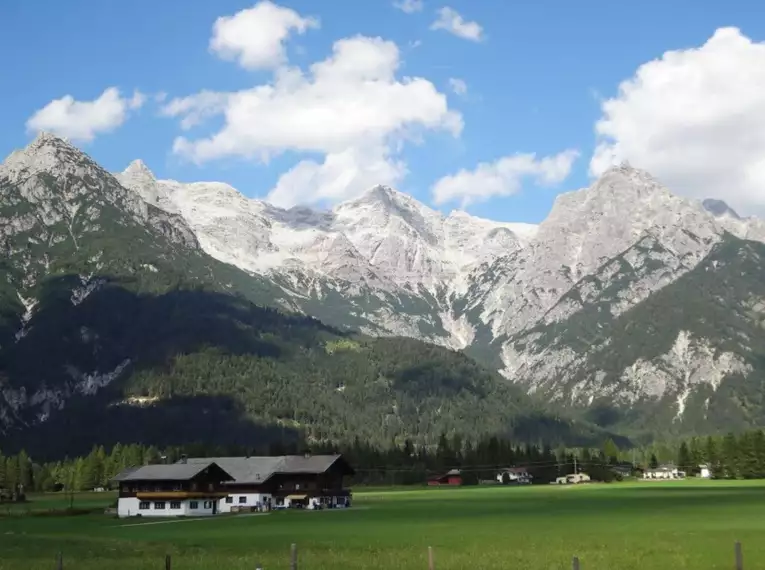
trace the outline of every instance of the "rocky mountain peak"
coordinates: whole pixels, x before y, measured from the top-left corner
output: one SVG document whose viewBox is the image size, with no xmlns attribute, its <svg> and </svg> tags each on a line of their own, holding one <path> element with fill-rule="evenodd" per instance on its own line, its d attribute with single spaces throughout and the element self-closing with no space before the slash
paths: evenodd
<svg viewBox="0 0 765 570">
<path fill-rule="evenodd" d="M 155 181 L 156 177 L 153 173 L 141 159 L 137 159 L 132 161 L 122 173 L 124 176 L 138 177 L 147 181 Z"/>
<path fill-rule="evenodd" d="M 393 212 L 398 211 L 404 214 L 409 211 L 424 209 L 431 213 L 436 214 L 435 212 L 426 207 L 410 196 L 389 186 L 381 185 L 377 185 L 372 187 L 359 197 L 345 202 L 339 205 L 335 210 L 338 211 L 361 208 L 366 209 L 370 208 L 387 212 Z"/>
<path fill-rule="evenodd" d="M 78 168 L 87 167 L 102 171 L 102 169 L 83 152 L 64 139 L 48 132 L 41 132 L 24 148 L 13 151 L 0 166 L 0 172 L 12 181 L 16 181 L 33 175 L 39 172 L 47 172 L 53 174 L 63 173 Z"/>
<path fill-rule="evenodd" d="M 735 219 L 741 219 L 737 212 L 736 212 L 722 200 L 714 199 L 705 199 L 702 203 L 703 207 L 714 216 L 717 218 L 726 217 L 731 217 Z"/>
</svg>

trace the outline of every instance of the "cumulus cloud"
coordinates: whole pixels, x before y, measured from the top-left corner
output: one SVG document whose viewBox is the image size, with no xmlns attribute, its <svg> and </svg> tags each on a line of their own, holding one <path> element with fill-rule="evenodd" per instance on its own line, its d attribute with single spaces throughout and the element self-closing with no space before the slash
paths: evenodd
<svg viewBox="0 0 765 570">
<path fill-rule="evenodd" d="M 247 69 L 267 69 L 276 67 L 286 61 L 285 42 L 292 33 L 303 34 L 310 28 L 319 28 L 319 21 L 312 17 L 303 17 L 294 10 L 277 5 L 268 0 L 263 0 L 252 7 L 238 12 L 232 16 L 224 16 L 217 19 L 213 27 L 213 33 L 209 46 L 211 51 L 224 59 L 237 61 L 239 65 Z"/>
<path fill-rule="evenodd" d="M 423 0 L 401 0 L 399 1 L 394 1 L 393 4 L 394 7 L 408 14 L 418 12 L 423 10 L 424 4 Z"/>
<path fill-rule="evenodd" d="M 484 38 L 482 26 L 474 21 L 467 21 L 455 10 L 449 7 L 442 7 L 437 11 L 438 17 L 430 26 L 431 30 L 443 30 L 463 39 L 478 42 Z"/>
<path fill-rule="evenodd" d="M 449 85 L 453 92 L 458 95 L 465 95 L 468 89 L 465 81 L 461 79 L 457 78 L 449 78 Z"/>
<path fill-rule="evenodd" d="M 310 189 L 312 202 L 337 202 L 348 198 L 377 184 L 393 186 L 406 174 L 406 167 L 402 161 L 392 158 L 386 145 L 373 145 L 369 147 L 361 146 L 327 154 L 322 163 L 311 160 L 302 161 L 289 171 L 281 176 L 276 186 L 268 195 L 267 200 L 277 206 L 287 208 L 296 205 L 305 195 L 306 189 Z"/>
<path fill-rule="evenodd" d="M 598 143 L 590 164 L 591 174 L 598 175 L 611 165 L 627 160 L 634 166 L 648 170 L 677 193 L 699 198 L 714 197 L 723 199 L 736 209 L 750 213 L 765 213 L 765 55 L 765 44 L 752 41 L 735 28 L 720 28 L 700 47 L 666 52 L 662 57 L 640 66 L 633 77 L 621 83 L 617 96 L 602 102 L 602 116 L 596 125 Z"/>
<path fill-rule="evenodd" d="M 175 152 L 199 162 L 234 156 L 264 160 L 286 151 L 323 155 L 323 160 L 305 160 L 283 175 L 268 197 L 283 206 L 353 197 L 375 183 L 394 183 L 407 169 L 395 156 L 402 142 L 434 128 L 458 136 L 463 125 L 461 115 L 448 107 L 447 98 L 427 79 L 416 77 L 397 78 L 400 56 L 397 44 L 378 38 L 357 36 L 336 41 L 330 56 L 315 63 L 307 70 L 284 66 L 277 69 L 270 83 L 232 93 L 204 92 L 168 102 L 162 112 L 181 119 L 182 126 L 188 128 L 213 115 L 223 114 L 224 126 L 210 137 L 194 139 L 179 136 L 174 143 Z"/>
<path fill-rule="evenodd" d="M 110 86 L 99 97 L 91 101 L 77 101 L 70 94 L 52 101 L 34 113 L 26 123 L 27 131 L 48 131 L 75 141 L 90 142 L 96 135 L 112 131 L 123 124 L 131 111 L 140 108 L 145 102 L 146 96 L 136 90 L 131 97 L 122 97 L 118 88 Z"/>
<path fill-rule="evenodd" d="M 540 185 L 552 185 L 560 183 L 568 176 L 579 153 L 574 150 L 567 150 L 556 155 L 538 159 L 534 153 L 518 154 L 501 158 L 494 162 L 482 162 L 473 170 L 462 169 L 455 174 L 444 177 L 437 181 L 431 189 L 434 202 L 438 205 L 459 200 L 463 209 L 471 204 L 485 201 L 493 197 L 513 195 L 520 190 L 524 179 L 530 178 Z"/>
</svg>

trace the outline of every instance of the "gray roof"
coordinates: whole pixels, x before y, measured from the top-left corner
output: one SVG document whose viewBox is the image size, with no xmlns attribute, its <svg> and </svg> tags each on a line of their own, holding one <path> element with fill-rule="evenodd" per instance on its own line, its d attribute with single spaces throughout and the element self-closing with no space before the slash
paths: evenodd
<svg viewBox="0 0 765 570">
<path fill-rule="evenodd" d="M 174 463 L 176 464 L 155 464 L 136 467 L 129 467 L 116 476 L 113 481 L 159 480 L 170 480 L 185 481 L 191 479 L 205 469 L 216 462 L 209 460 L 192 464 Z"/>
<path fill-rule="evenodd" d="M 282 473 L 299 473 L 316 474 L 323 473 L 333 465 L 341 456 L 337 455 L 295 455 L 291 456 L 275 456 L 225 457 L 203 458 L 187 458 L 187 464 L 192 465 L 215 462 L 235 479 L 231 483 L 260 483 L 265 481 L 275 474 Z"/>
</svg>

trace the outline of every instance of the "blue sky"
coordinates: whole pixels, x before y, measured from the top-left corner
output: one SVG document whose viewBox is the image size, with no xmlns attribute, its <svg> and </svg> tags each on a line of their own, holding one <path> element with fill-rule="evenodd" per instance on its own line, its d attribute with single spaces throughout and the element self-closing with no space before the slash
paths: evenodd
<svg viewBox="0 0 765 570">
<path fill-rule="evenodd" d="M 434 104 L 445 98 L 448 111 L 461 117 L 462 129 L 456 134 L 444 112 L 435 127 L 415 124 L 416 138 L 386 131 L 358 163 L 361 171 L 386 148 L 385 159 L 396 166 L 396 187 L 433 206 L 433 184 L 444 177 L 520 153 L 536 153 L 536 161 L 568 150 L 579 152 L 571 167 L 540 184 L 541 167 L 508 163 L 503 174 L 489 168 L 488 176 L 452 180 L 453 198 L 437 206 L 445 211 L 465 205 L 472 214 L 501 220 L 539 222 L 546 216 L 557 193 L 589 184 L 589 165 L 596 145 L 595 123 L 604 115 L 600 99 L 616 97 L 619 82 L 632 78 L 641 65 L 661 57 L 665 51 L 701 47 L 720 27 L 735 26 L 750 44 L 721 44 L 720 57 L 734 57 L 737 49 L 753 51 L 765 37 L 765 9 L 755 2 L 680 0 L 631 3 L 550 1 L 424 0 L 423 10 L 407 13 L 394 7 L 392 0 L 282 0 L 277 4 L 319 24 L 285 38 L 285 58 L 278 64 L 249 69 L 209 48 L 215 20 L 255 6 L 253 1 L 143 0 L 122 3 L 91 0 L 4 0 L 0 5 L 0 19 L 5 25 L 0 40 L 0 52 L 5 54 L 0 111 L 0 154 L 6 155 L 33 138 L 26 122 L 51 101 L 69 95 L 77 101 L 92 101 L 113 86 L 127 99 L 138 89 L 146 98 L 140 108 L 127 109 L 120 125 L 77 143 L 109 170 L 123 170 L 132 159 L 140 158 L 160 177 L 185 181 L 218 180 L 230 183 L 248 196 L 267 197 L 284 173 L 306 158 L 320 162 L 327 153 L 356 152 L 359 137 L 349 135 L 326 151 L 323 141 L 302 144 L 301 133 L 292 132 L 282 147 L 268 140 L 268 161 L 233 150 L 198 160 L 173 150 L 177 136 L 199 140 L 219 132 L 225 120 L 217 115 L 185 132 L 179 124 L 184 115 L 161 116 L 162 104 L 203 91 L 233 92 L 272 82 L 277 69 L 298 68 L 306 73 L 310 65 L 331 56 L 334 41 L 357 36 L 378 37 L 397 44 L 399 64 L 395 82 L 406 76 L 422 78 L 435 86 Z M 724 141 L 704 131 L 710 142 L 694 155 L 672 160 L 645 141 L 663 140 L 661 149 L 684 153 L 677 133 L 687 129 L 689 120 L 744 144 L 739 131 L 719 130 L 744 111 L 753 115 L 762 109 L 755 99 L 736 103 L 734 89 L 765 87 L 759 83 L 721 87 L 727 105 L 707 121 L 695 115 L 670 132 L 651 131 L 647 122 L 673 123 L 657 110 L 645 115 L 647 97 L 660 91 L 645 87 L 613 112 L 609 137 L 619 144 L 621 155 L 670 181 L 674 190 L 691 195 L 713 192 L 740 208 L 756 211 L 761 201 L 757 190 L 703 186 L 714 174 L 695 166 Z M 322 205 L 351 195 L 358 190 L 316 189 L 319 182 L 298 177 L 291 181 L 289 199 Z M 480 42 L 431 26 L 445 5 L 482 28 Z M 708 108 L 703 99 L 712 84 L 728 85 L 726 65 L 707 66 L 710 79 L 674 103 L 678 108 Z M 748 140 L 746 165 L 737 157 L 719 167 L 742 175 L 741 185 L 747 184 L 762 149 Z M 464 81 L 468 91 L 457 95 L 449 85 L 452 78 Z M 489 188 L 472 194 L 457 183 Z M 362 172 L 352 183 L 367 183 L 370 174 Z M 667 66 L 654 74 L 677 72 Z M 155 100 L 158 93 L 168 94 L 164 102 Z M 685 76 L 669 80 L 694 83 Z"/>
</svg>

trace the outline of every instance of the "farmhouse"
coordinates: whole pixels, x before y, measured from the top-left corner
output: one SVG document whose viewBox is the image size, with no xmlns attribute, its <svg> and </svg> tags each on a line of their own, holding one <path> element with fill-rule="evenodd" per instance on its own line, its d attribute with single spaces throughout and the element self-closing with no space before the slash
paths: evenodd
<svg viewBox="0 0 765 570">
<path fill-rule="evenodd" d="M 352 476 L 355 472 L 341 455 L 313 455 L 308 454 L 300 456 L 188 458 L 188 465 L 202 464 L 213 461 L 233 477 L 222 485 L 223 495 L 218 501 L 217 509 L 222 513 L 246 510 L 265 510 L 294 507 L 311 509 L 351 507 L 351 492 L 344 487 L 344 476 Z"/>
<path fill-rule="evenodd" d="M 532 482 L 533 476 L 528 472 L 526 468 L 520 467 L 511 467 L 502 469 L 498 472 L 496 477 L 498 482 L 502 484 L 529 484 Z"/>
<path fill-rule="evenodd" d="M 649 469 L 643 472 L 643 479 L 651 480 L 684 479 L 686 474 L 682 471 L 679 471 L 676 466 L 670 464 L 666 464 L 658 467 Z"/>
<path fill-rule="evenodd" d="M 426 483 L 430 486 L 440 486 L 444 485 L 449 486 L 458 486 L 462 485 L 463 481 L 460 470 L 458 469 L 453 469 L 444 474 L 430 477 Z"/>
<path fill-rule="evenodd" d="M 213 461 L 208 462 L 149 465 L 128 468 L 112 479 L 119 484 L 118 505 L 118 517 L 143 516 L 158 517 L 215 515 L 218 511 L 218 500 L 227 493 L 222 488 L 223 483 L 234 478 Z"/>
<path fill-rule="evenodd" d="M 555 484 L 578 484 L 592 481 L 588 474 L 582 473 L 576 473 L 556 478 Z"/>
</svg>

